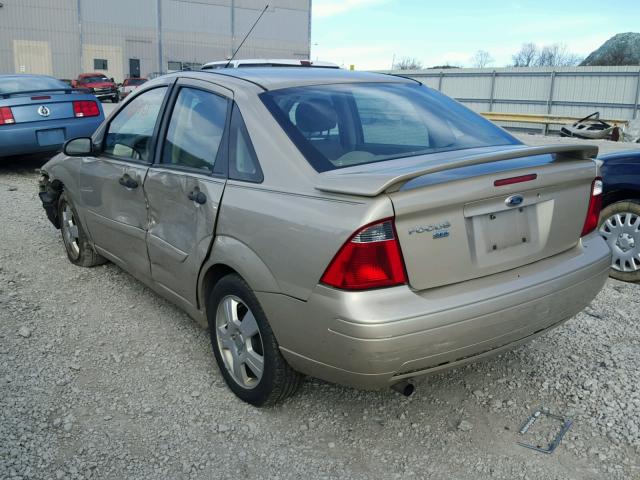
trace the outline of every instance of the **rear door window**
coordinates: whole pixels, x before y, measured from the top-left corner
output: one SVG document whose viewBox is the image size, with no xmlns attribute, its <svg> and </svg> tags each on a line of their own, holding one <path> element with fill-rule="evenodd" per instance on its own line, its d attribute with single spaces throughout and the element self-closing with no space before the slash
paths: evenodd
<svg viewBox="0 0 640 480">
<path fill-rule="evenodd" d="M 221 157 L 222 142 L 227 115 L 228 100 L 216 94 L 197 89 L 184 87 L 179 92 L 171 117 L 163 149 L 163 163 L 183 167 L 213 171 L 217 170 L 216 165 Z"/>
</svg>

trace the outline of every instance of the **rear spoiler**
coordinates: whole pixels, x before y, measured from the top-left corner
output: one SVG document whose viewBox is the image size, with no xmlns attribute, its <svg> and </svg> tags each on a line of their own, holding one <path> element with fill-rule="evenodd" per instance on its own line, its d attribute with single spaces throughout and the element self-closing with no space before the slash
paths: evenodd
<svg viewBox="0 0 640 480">
<path fill-rule="evenodd" d="M 589 145 L 549 145 L 531 147 L 527 146 L 506 150 L 472 155 L 452 160 L 430 162 L 426 161 L 425 165 L 408 172 L 392 167 L 387 170 L 376 171 L 369 173 L 351 168 L 339 169 L 320 173 L 315 184 L 315 189 L 326 192 L 373 197 L 387 191 L 395 191 L 404 183 L 412 179 L 428 174 L 481 164 L 532 156 L 550 154 L 554 154 L 566 160 L 581 160 L 594 159 L 598 153 L 598 147 Z"/>
<path fill-rule="evenodd" d="M 74 88 L 68 87 L 70 88 L 45 89 L 29 91 L 20 91 L 4 93 L 0 93 L 0 98 L 6 99 L 12 96 L 21 95 L 26 95 L 42 93 L 60 92 L 64 92 L 66 94 L 77 92 L 86 93 L 90 93 L 90 90 L 83 88 Z"/>
</svg>

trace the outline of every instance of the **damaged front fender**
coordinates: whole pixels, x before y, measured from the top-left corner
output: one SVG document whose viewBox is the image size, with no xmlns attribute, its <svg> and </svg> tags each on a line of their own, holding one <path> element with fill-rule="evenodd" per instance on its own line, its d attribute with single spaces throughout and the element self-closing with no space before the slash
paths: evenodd
<svg viewBox="0 0 640 480">
<path fill-rule="evenodd" d="M 60 220 L 58 212 L 58 201 L 63 189 L 63 185 L 58 181 L 50 181 L 49 176 L 44 171 L 39 181 L 39 196 L 48 218 L 54 226 L 58 229 L 60 228 Z"/>
</svg>

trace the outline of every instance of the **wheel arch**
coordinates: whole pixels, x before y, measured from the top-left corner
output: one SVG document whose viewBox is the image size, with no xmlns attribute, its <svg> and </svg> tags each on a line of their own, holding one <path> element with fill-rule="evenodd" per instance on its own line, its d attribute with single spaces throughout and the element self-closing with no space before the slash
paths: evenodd
<svg viewBox="0 0 640 480">
<path fill-rule="evenodd" d="M 209 295 L 219 280 L 228 274 L 235 273 L 242 277 L 254 292 L 280 292 L 280 288 L 274 276 L 268 267 L 250 247 L 235 238 L 220 235 L 216 237 L 211 248 L 211 254 L 201 268 L 198 283 L 198 305 L 200 309 L 206 310 L 206 302 Z"/>
<path fill-rule="evenodd" d="M 615 203 L 623 201 L 629 201 L 637 203 L 640 203 L 640 191 L 627 188 L 615 188 L 607 192 L 606 192 L 603 198 L 603 203 L 602 207 L 605 208 Z"/>
<path fill-rule="evenodd" d="M 58 213 L 58 203 L 60 196 L 64 190 L 64 183 L 57 179 L 50 180 L 48 174 L 44 173 L 39 185 L 39 196 L 48 218 L 55 228 L 60 229 L 60 221 Z"/>
</svg>

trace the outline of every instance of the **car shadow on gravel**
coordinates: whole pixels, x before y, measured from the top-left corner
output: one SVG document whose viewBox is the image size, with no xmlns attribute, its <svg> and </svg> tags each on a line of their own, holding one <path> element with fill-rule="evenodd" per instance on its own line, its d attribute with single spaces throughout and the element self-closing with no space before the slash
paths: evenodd
<svg viewBox="0 0 640 480">
<path fill-rule="evenodd" d="M 0 175 L 8 173 L 20 174 L 29 173 L 33 173 L 34 171 L 39 169 L 57 153 L 43 153 L 27 155 L 4 157 L 0 159 Z"/>
</svg>

